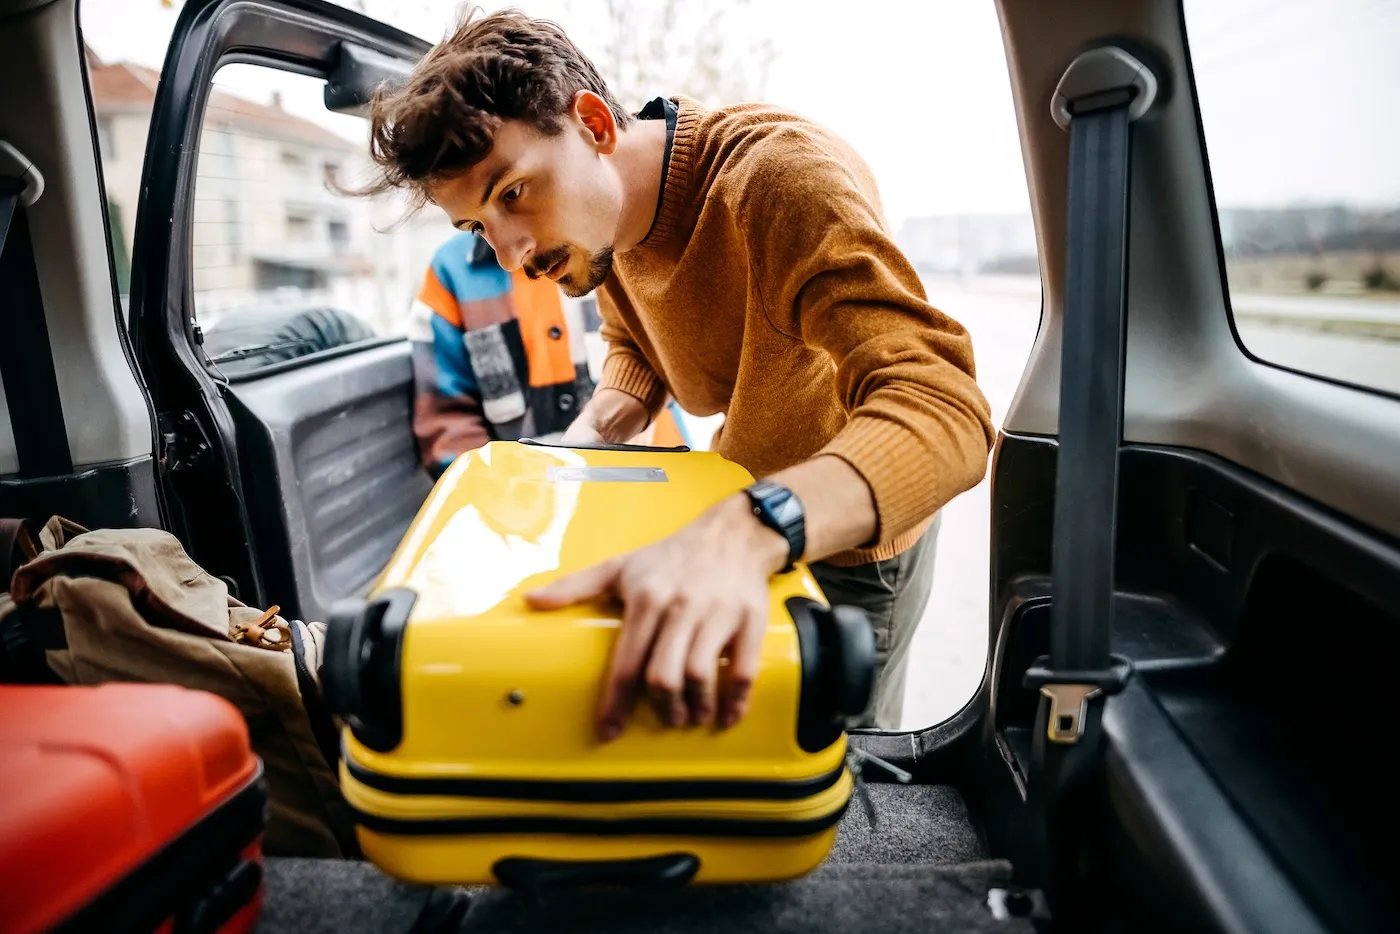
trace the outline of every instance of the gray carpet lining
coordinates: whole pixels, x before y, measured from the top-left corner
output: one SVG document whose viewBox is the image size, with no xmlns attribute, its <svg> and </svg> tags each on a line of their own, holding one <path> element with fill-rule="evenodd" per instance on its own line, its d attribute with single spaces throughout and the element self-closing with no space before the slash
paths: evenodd
<svg viewBox="0 0 1400 934">
<path fill-rule="evenodd" d="M 514 893 L 492 889 L 468 893 L 464 921 L 434 928 L 418 921 L 429 895 L 426 890 L 393 881 L 365 862 L 268 859 L 262 932 L 308 934 L 323 931 L 429 932 L 450 929 L 466 934 L 512 934 L 535 931 L 626 934 L 703 934 L 734 931 L 799 932 L 806 934 L 857 932 L 1030 932 L 1028 920 L 996 921 L 987 907 L 987 889 L 1010 881 L 1011 865 L 990 858 L 959 794 L 947 786 L 868 785 L 878 824 L 872 829 L 861 804 L 853 800 L 828 860 L 815 872 L 795 882 L 773 885 L 693 887 L 676 892 L 599 891 L 557 894 L 536 902 Z M 440 890 L 432 910 L 441 911 L 444 890 Z"/>
<path fill-rule="evenodd" d="M 827 860 L 827 865 L 860 862 L 949 864 L 982 859 L 988 855 L 985 845 L 972 820 L 960 793 L 952 786 L 928 785 L 867 784 L 866 788 L 874 808 L 877 823 L 872 829 L 864 808 L 854 798 L 842 822 L 837 839 Z"/>
</svg>

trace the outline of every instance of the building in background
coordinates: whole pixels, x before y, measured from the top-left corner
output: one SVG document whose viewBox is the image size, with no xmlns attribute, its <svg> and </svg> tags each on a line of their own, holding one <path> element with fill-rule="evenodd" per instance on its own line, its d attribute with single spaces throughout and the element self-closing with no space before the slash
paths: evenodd
<svg viewBox="0 0 1400 934">
<path fill-rule="evenodd" d="M 1038 276 L 1038 266 L 1034 226 L 1030 214 L 968 214 L 909 218 L 903 223 L 896 237 L 898 244 L 919 272 L 928 275 L 954 275 L 962 277 L 997 274 Z"/>
<path fill-rule="evenodd" d="M 439 213 L 425 210 L 391 231 L 404 212 L 404 202 L 394 195 L 371 200 L 342 197 L 326 185 L 329 178 L 362 179 L 369 166 L 364 143 L 348 139 L 312 121 L 284 111 L 275 93 L 270 104 L 261 104 L 215 88 L 207 104 L 197 167 L 191 255 L 196 314 L 206 331 L 241 310 L 262 312 L 271 307 L 332 307 L 360 318 L 378 334 L 397 335 L 407 331 L 408 311 L 434 249 L 455 232 Z M 120 290 L 126 294 L 144 157 L 158 73 L 130 63 L 105 64 L 89 50 L 87 55 Z"/>
</svg>

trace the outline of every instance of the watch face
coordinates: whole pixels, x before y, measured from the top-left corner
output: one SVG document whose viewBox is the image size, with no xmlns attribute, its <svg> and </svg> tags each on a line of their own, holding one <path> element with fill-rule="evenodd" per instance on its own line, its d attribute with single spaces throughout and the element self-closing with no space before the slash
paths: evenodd
<svg viewBox="0 0 1400 934">
<path fill-rule="evenodd" d="M 802 520 L 803 511 L 799 501 L 789 494 L 772 503 L 771 507 L 775 520 L 784 527 L 788 527 Z"/>
</svg>

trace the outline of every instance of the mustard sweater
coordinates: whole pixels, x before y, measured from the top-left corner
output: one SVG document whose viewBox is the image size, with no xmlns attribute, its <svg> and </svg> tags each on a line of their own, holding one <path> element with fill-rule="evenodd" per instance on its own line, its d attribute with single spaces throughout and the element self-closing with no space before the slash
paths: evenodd
<svg viewBox="0 0 1400 934">
<path fill-rule="evenodd" d="M 668 390 L 688 413 L 726 415 L 712 448 L 760 478 L 825 452 L 843 458 L 869 483 L 878 512 L 879 534 L 872 547 L 831 557 L 833 564 L 858 564 L 897 555 L 917 541 L 938 508 L 982 479 L 995 435 L 987 402 L 976 383 L 970 336 L 962 326 L 929 303 L 916 272 L 892 241 L 872 174 L 857 153 L 836 135 L 798 116 L 759 104 L 711 110 L 678 96 L 679 113 L 658 215 L 645 241 L 615 258 L 613 273 L 598 292 L 603 336 L 609 346 L 600 385 L 630 393 L 656 414 Z"/>
</svg>

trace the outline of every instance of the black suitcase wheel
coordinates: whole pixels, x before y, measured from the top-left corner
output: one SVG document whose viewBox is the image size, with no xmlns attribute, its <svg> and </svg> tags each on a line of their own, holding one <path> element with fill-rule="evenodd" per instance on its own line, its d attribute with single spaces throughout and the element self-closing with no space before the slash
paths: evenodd
<svg viewBox="0 0 1400 934">
<path fill-rule="evenodd" d="M 370 601 L 346 600 L 335 604 L 327 624 L 327 643 L 322 672 L 323 692 L 331 711 L 346 720 L 359 742 L 378 752 L 387 752 L 396 747 L 402 739 L 402 704 L 400 671 L 403 640 L 415 596 L 410 590 L 396 589 L 383 592 Z"/>
<path fill-rule="evenodd" d="M 839 738 L 848 720 L 863 714 L 870 700 L 874 683 L 875 649 L 873 629 L 864 611 L 854 606 L 829 607 L 807 598 L 793 598 L 786 602 L 798 632 L 802 669 L 797 737 L 801 748 L 809 752 L 821 751 Z"/>
<path fill-rule="evenodd" d="M 357 716 L 362 710 L 360 687 L 365 648 L 362 643 L 364 617 L 367 606 L 364 600 L 339 600 L 333 607 L 327 622 L 326 647 L 322 665 L 322 691 L 331 712 L 341 717 Z"/>
<path fill-rule="evenodd" d="M 824 654 L 822 665 L 830 666 L 829 681 L 835 693 L 837 713 L 844 717 L 857 717 L 865 711 L 873 695 L 875 668 L 875 643 L 873 629 L 865 612 L 859 608 L 851 606 L 834 606 L 830 612 L 833 639 L 832 650 Z"/>
</svg>

